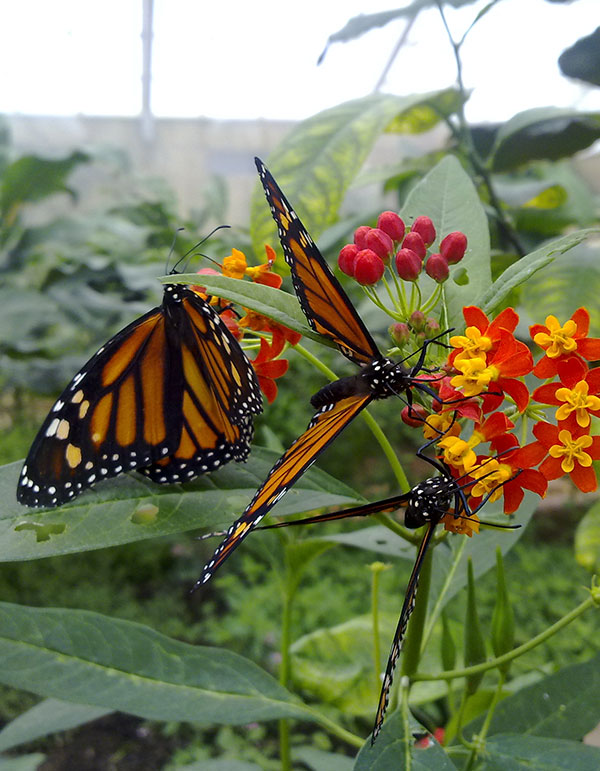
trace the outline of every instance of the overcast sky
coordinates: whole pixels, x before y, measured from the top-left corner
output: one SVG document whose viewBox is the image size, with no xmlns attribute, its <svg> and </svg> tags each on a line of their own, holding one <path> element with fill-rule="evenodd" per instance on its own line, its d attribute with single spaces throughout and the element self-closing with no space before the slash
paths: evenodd
<svg viewBox="0 0 600 771">
<path fill-rule="evenodd" d="M 159 116 L 202 116 L 226 119 L 301 119 L 340 102 L 371 93 L 405 24 L 401 19 L 347 44 L 334 44 L 320 67 L 316 63 L 329 35 L 342 27 L 355 14 L 397 8 L 402 2 L 346 0 L 342 3 L 311 0 L 295 3 L 284 0 L 222 0 L 216 3 L 203 0 L 154 0 L 153 112 Z M 0 112 L 38 114 L 136 115 L 141 103 L 141 33 L 142 0 L 0 0 L 3 21 L 0 31 Z M 505 120 L 516 112 L 533 106 L 554 105 L 600 110 L 600 89 L 569 82 L 560 76 L 556 61 L 562 50 L 600 24 L 600 0 L 578 0 L 566 4 L 535 0 L 502 0 L 472 31 L 464 50 L 464 75 L 467 87 L 474 89 L 468 108 L 470 120 Z M 423 12 L 388 76 L 384 91 L 401 94 L 433 90 L 454 84 L 456 71 L 452 54 L 437 11 Z M 458 38 L 485 2 L 477 2 L 459 11 L 448 11 L 450 23 Z"/>
</svg>

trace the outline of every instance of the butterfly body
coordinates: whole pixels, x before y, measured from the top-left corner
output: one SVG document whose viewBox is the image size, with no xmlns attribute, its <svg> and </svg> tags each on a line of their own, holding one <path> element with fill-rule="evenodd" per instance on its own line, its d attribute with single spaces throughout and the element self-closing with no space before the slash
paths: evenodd
<svg viewBox="0 0 600 771">
<path fill-rule="evenodd" d="M 458 488 L 452 477 L 444 475 L 430 478 L 416 485 L 407 495 L 404 523 L 407 528 L 415 529 L 431 522 L 437 523 L 449 512 L 454 496 L 458 493 Z"/>
<path fill-rule="evenodd" d="M 55 403 L 32 444 L 17 487 L 17 500 L 31 507 L 62 505 L 98 481 L 135 469 L 159 483 L 183 482 L 215 469 L 232 460 L 241 461 L 247 457 L 253 432 L 252 416 L 262 411 L 262 400 L 253 369 L 239 345 L 209 303 L 183 285 L 166 284 L 161 304 L 127 326 L 100 348 L 73 379 Z"/>
</svg>

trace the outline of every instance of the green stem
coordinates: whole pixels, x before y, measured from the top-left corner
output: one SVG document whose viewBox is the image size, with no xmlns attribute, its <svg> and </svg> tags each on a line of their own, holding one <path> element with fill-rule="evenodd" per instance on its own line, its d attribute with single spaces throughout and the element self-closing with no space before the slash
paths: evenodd
<svg viewBox="0 0 600 771">
<path fill-rule="evenodd" d="M 315 356 L 303 346 L 299 343 L 294 346 L 294 350 L 312 364 L 317 369 L 325 375 L 329 380 L 334 381 L 338 379 L 336 373 L 324 364 Z"/>
<path fill-rule="evenodd" d="M 482 727 L 474 742 L 469 758 L 465 767 L 465 771 L 470 771 L 474 766 L 480 754 L 482 749 L 485 745 L 485 740 L 496 708 L 502 696 L 502 690 L 505 680 L 504 672 L 500 672 L 500 676 L 497 685 L 492 701 L 487 711 L 485 719 Z"/>
<path fill-rule="evenodd" d="M 370 413 L 365 410 L 361 414 L 363 419 L 367 424 L 383 451 L 398 482 L 401 492 L 404 493 L 410 489 L 410 485 L 403 469 L 387 437 L 377 422 Z"/>
<path fill-rule="evenodd" d="M 380 562 L 376 562 L 371 565 L 372 574 L 371 597 L 372 622 L 373 636 L 373 654 L 375 682 L 375 693 L 379 692 L 381 684 L 380 676 L 381 668 L 381 643 L 379 629 L 379 580 L 381 571 L 386 567 Z"/>
<path fill-rule="evenodd" d="M 460 563 L 462 555 L 467 543 L 467 538 L 464 536 L 457 550 L 453 563 L 440 592 L 437 597 L 424 634 L 423 645 L 426 646 L 433 631 L 434 626 L 438 619 L 443 608 L 445 596 L 452 584 L 456 572 Z"/>
<path fill-rule="evenodd" d="M 417 670 L 421 656 L 423 635 L 427 613 L 427 609 L 431 583 L 433 549 L 430 547 L 423 560 L 420 574 L 417 598 L 406 636 L 402 658 L 401 675 L 412 679 L 414 674 Z"/>
<path fill-rule="evenodd" d="M 422 674 L 416 673 L 411 677 L 415 681 L 424 681 L 447 680 L 464 677 L 497 668 L 523 655 L 544 642 L 570 623 L 589 608 L 597 604 L 598 600 L 590 596 L 578 606 L 538 635 L 522 645 L 503 655 L 485 662 L 467 668 L 443 672 L 435 674 Z"/>
<path fill-rule="evenodd" d="M 279 682 L 286 690 L 289 684 L 291 668 L 290 654 L 291 634 L 291 614 L 294 591 L 291 581 L 291 577 L 287 575 L 284 583 L 280 649 L 281 655 Z M 291 771 L 290 734 L 289 722 L 286 718 L 278 720 L 280 754 L 281 766 L 282 771 Z"/>
<path fill-rule="evenodd" d="M 403 320 L 407 319 L 409 314 L 407 310 L 406 295 L 403 284 L 392 267 L 390 267 L 396 290 L 398 298 L 398 301 Z"/>
</svg>

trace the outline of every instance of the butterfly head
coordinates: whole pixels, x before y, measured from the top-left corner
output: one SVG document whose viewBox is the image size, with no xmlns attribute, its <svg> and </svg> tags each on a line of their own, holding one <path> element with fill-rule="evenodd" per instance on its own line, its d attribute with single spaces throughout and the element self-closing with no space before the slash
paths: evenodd
<svg viewBox="0 0 600 771">
<path fill-rule="evenodd" d="M 405 516 L 405 526 L 409 528 L 417 528 L 432 521 L 438 521 L 447 513 L 451 506 L 455 490 L 454 482 L 450 477 L 438 476 L 424 481 L 413 488 L 408 499 Z"/>
</svg>

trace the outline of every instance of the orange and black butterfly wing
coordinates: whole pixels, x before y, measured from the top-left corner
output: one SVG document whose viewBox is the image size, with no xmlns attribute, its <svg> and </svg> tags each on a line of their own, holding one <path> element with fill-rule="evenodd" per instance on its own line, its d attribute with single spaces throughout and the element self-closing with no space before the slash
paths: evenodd
<svg viewBox="0 0 600 771">
<path fill-rule="evenodd" d="M 153 480 L 162 483 L 187 481 L 200 474 L 210 472 L 232 460 L 243 461 L 248 456 L 253 435 L 253 416 L 262 412 L 262 398 L 254 369 L 238 343 L 233 337 L 214 309 L 195 293 L 183 287 L 178 287 L 181 303 L 170 307 L 171 322 L 167 327 L 170 348 L 178 353 L 182 371 L 181 423 L 179 442 L 174 451 L 150 466 L 138 469 Z"/>
<path fill-rule="evenodd" d="M 152 462 L 173 452 L 179 440 L 180 408 L 183 383 L 181 365 L 170 357 L 177 355 L 168 347 L 165 317 L 161 308 L 155 308 L 122 330 L 99 350 L 74 377 L 55 403 L 34 440 L 22 470 L 17 489 L 17 500 L 28 506 L 56 506 L 70 500 L 97 481 Z"/>
<path fill-rule="evenodd" d="M 345 398 L 332 405 L 326 406 L 315 415 L 308 428 L 290 447 L 277 462 L 243 514 L 229 529 L 226 536 L 209 561 L 204 567 L 201 576 L 194 586 L 195 589 L 206 583 L 220 566 L 248 534 L 264 517 L 298 479 L 314 462 L 321 453 L 373 398 L 369 393 Z"/>
<path fill-rule="evenodd" d="M 357 364 L 367 364 L 381 355 L 374 341 L 341 285 L 332 272 L 309 234 L 268 170 L 260 159 L 254 158 L 272 214 L 277 226 L 286 261 L 290 267 L 294 288 L 311 328 L 334 342 L 345 356 Z"/>
<path fill-rule="evenodd" d="M 154 309 L 122 330 L 94 355 L 68 385 L 51 410 L 34 441 L 24 464 L 17 489 L 17 499 L 25 505 L 54 507 L 68 501 L 98 481 L 136 468 L 159 482 L 185 481 L 234 459 L 245 459 L 252 436 L 251 415 L 261 410 L 261 399 L 254 372 L 240 347 L 210 305 L 183 286 L 166 285 L 162 307 Z"/>
<path fill-rule="evenodd" d="M 408 584 L 400 616 L 393 640 L 384 676 L 372 733 L 371 744 L 375 741 L 381 729 L 388 704 L 390 691 L 392 685 L 394 672 L 401 650 L 409 619 L 415 606 L 420 571 L 434 532 L 439 520 L 435 518 L 427 523 L 427 529 L 420 545 L 415 562 Z"/>
</svg>

